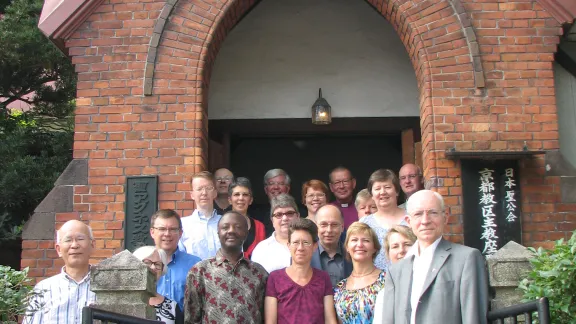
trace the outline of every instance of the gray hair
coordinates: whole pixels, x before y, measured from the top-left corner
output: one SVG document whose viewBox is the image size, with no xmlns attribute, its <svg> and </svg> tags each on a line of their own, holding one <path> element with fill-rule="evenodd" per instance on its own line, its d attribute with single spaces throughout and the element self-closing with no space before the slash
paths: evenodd
<svg viewBox="0 0 576 324">
<path fill-rule="evenodd" d="M 411 216 L 414 209 L 414 205 L 416 201 L 421 199 L 423 198 L 419 197 L 427 193 L 432 193 L 439 202 L 441 211 L 442 212 L 444 213 L 445 209 L 444 201 L 442 195 L 437 192 L 430 190 L 421 190 L 411 195 L 406 203 L 406 209 L 407 213 Z"/>
<path fill-rule="evenodd" d="M 162 275 L 166 274 L 168 261 L 166 253 L 161 249 L 157 249 L 155 246 L 142 246 L 134 251 L 132 255 L 141 261 L 150 256 L 156 251 L 157 251 L 160 257 L 161 261 L 164 265 L 162 271 Z"/>
<path fill-rule="evenodd" d="M 268 184 L 268 180 L 275 177 L 280 176 L 284 176 L 285 178 L 286 185 L 290 185 L 291 181 L 291 180 L 288 174 L 282 169 L 270 169 L 264 176 L 264 186 L 267 186 Z"/>
<path fill-rule="evenodd" d="M 355 201 L 355 206 L 357 209 L 361 201 L 366 201 L 372 198 L 372 196 L 370 192 L 365 188 L 358 192 Z"/>
<path fill-rule="evenodd" d="M 89 229 L 88 230 L 90 240 L 94 241 L 94 236 L 92 228 L 88 225 L 85 226 Z M 60 235 L 60 230 L 57 230 L 56 233 L 56 243 L 60 243 L 61 238 Z"/>
<path fill-rule="evenodd" d="M 294 209 L 299 214 L 299 210 L 297 205 L 293 197 L 288 194 L 280 194 L 272 198 L 271 202 L 270 217 L 273 215 L 275 210 L 279 208 L 286 208 L 290 207 Z"/>
<path fill-rule="evenodd" d="M 233 189 L 237 187 L 243 187 L 248 189 L 251 195 L 252 193 L 252 188 L 251 183 L 249 179 L 244 177 L 238 177 L 237 179 L 230 184 L 228 191 L 229 196 L 232 196 Z"/>
</svg>

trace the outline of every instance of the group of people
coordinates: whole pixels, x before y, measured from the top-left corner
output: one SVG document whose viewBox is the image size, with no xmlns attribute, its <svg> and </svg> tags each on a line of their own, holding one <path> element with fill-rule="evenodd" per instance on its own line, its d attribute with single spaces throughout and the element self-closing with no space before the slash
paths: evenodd
<svg viewBox="0 0 576 324">
<path fill-rule="evenodd" d="M 367 187 L 354 196 L 356 181 L 348 169 L 339 166 L 330 173 L 328 185 L 317 179 L 303 183 L 301 205 L 290 194 L 290 177 L 281 169 L 269 170 L 264 177 L 264 188 L 270 204 L 252 207 L 253 195 L 251 183 L 247 178 L 236 177 L 227 169 L 195 174 L 191 181 L 191 196 L 196 208 L 190 216 L 180 217 L 174 210 L 159 210 L 152 215 L 150 230 L 155 246 L 140 247 L 132 254 L 148 266 L 157 277 L 157 294 L 148 301 L 156 309 L 157 319 L 169 323 L 474 323 L 485 323 L 488 309 L 488 283 L 484 259 L 478 250 L 450 242 L 442 238 L 448 220 L 442 195 L 423 188 L 423 177 L 419 166 L 407 164 L 400 169 L 398 177 L 392 170 L 381 169 L 371 173 Z M 89 258 L 95 242 L 90 227 L 79 221 L 68 221 L 58 231 L 56 249 L 65 264 L 61 273 L 38 283 L 35 289 L 41 292 L 31 302 L 26 320 L 31 323 L 78 323 L 82 307 L 95 302 L 95 296 L 89 289 Z M 406 204 L 397 205 L 402 193 L 407 199 Z M 329 204 L 330 192 L 336 199 Z"/>
</svg>

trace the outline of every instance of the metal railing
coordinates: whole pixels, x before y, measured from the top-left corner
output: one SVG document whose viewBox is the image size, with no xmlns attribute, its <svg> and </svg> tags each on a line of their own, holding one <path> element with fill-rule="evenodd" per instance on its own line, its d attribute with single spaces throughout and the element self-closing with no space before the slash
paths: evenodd
<svg viewBox="0 0 576 324">
<path fill-rule="evenodd" d="M 107 311 L 100 309 L 94 308 L 90 306 L 85 306 L 82 311 L 82 324 L 92 324 L 94 320 L 99 320 L 103 323 L 128 324 L 155 324 L 164 323 L 157 321 L 153 320 L 149 320 L 127 315 Z"/>
<path fill-rule="evenodd" d="M 510 318 L 509 323 L 517 324 L 518 322 L 517 316 L 524 315 L 524 320 L 526 324 L 531 324 L 533 319 L 533 313 L 538 312 L 538 324 L 551 324 L 550 320 L 549 303 L 547 298 L 544 297 L 538 300 L 491 311 L 488 315 L 489 324 L 495 322 L 499 324 L 504 323 L 504 319 Z"/>
</svg>

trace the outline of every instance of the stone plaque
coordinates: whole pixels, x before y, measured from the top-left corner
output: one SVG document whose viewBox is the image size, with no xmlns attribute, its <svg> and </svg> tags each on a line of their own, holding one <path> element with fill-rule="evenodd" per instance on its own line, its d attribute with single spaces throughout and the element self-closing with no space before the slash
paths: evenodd
<svg viewBox="0 0 576 324">
<path fill-rule="evenodd" d="M 150 245 L 155 245 L 150 235 L 150 223 L 151 215 L 158 209 L 158 180 L 157 176 L 134 176 L 132 177 L 127 177 L 126 187 L 125 234 L 125 249 L 132 251 L 141 246 Z"/>
<path fill-rule="evenodd" d="M 521 223 L 520 178 L 516 160 L 461 160 L 462 172 L 463 204 L 464 234 L 464 241 L 466 245 L 479 249 L 485 255 L 491 255 L 510 241 L 522 243 Z"/>
</svg>

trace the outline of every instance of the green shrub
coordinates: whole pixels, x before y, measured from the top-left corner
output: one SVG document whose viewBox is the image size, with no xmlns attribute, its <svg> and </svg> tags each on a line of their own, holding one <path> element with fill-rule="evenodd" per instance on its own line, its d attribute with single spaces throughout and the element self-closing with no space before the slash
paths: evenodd
<svg viewBox="0 0 576 324">
<path fill-rule="evenodd" d="M 23 316 L 26 312 L 26 308 L 30 300 L 35 294 L 33 288 L 30 284 L 31 279 L 27 277 L 28 271 L 28 267 L 21 271 L 18 271 L 6 266 L 0 266 L 0 323 L 17 323 L 18 316 Z"/>
<path fill-rule="evenodd" d="M 537 250 L 530 248 L 531 251 L 535 253 L 535 257 L 530 260 L 533 267 L 527 278 L 520 283 L 519 287 L 524 293 L 524 297 L 525 301 L 530 301 L 545 297 L 549 298 L 551 317 L 553 323 L 564 324 L 571 324 L 576 323 L 576 230 L 567 242 L 563 240 L 556 241 L 553 249 L 547 250 L 540 248 Z"/>
</svg>

